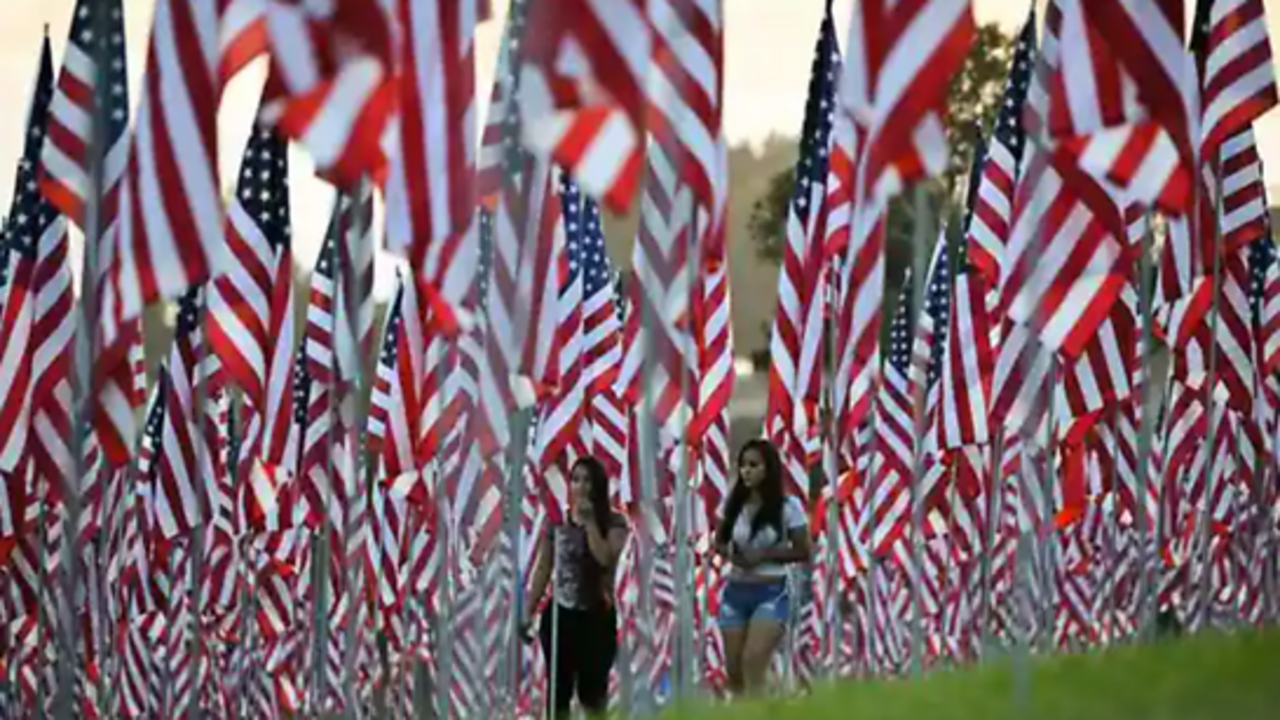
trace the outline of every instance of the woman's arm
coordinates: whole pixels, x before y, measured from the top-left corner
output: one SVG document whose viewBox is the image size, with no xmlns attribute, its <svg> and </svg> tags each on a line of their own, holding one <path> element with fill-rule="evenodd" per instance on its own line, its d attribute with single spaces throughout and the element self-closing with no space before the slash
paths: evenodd
<svg viewBox="0 0 1280 720">
<path fill-rule="evenodd" d="M 553 566 L 553 554 L 550 541 L 549 531 L 543 533 L 540 537 L 537 552 L 538 559 L 534 569 L 531 581 L 530 593 L 526 603 L 525 616 L 530 616 L 532 610 L 537 607 L 545 592 L 548 584 Z"/>
<path fill-rule="evenodd" d="M 810 562 L 812 555 L 811 538 L 807 527 L 801 526 L 791 530 L 789 534 L 789 543 L 784 546 L 760 550 L 760 561 L 764 562 L 782 564 Z"/>
</svg>

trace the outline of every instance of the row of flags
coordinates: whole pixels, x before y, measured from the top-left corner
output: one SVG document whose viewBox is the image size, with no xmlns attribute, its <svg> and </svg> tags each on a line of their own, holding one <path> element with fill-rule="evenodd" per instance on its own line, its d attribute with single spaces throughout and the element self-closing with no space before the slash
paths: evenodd
<svg viewBox="0 0 1280 720">
<path fill-rule="evenodd" d="M 724 655 L 712 621 L 721 577 L 705 541 L 731 476 L 728 405 L 734 379 L 725 227 L 727 171 L 723 136 L 723 12 L 720 2 L 518 0 L 511 5 L 488 119 L 475 126 L 474 30 L 491 12 L 476 0 L 338 0 L 323 7 L 267 0 L 158 0 L 142 94 L 130 126 L 121 2 L 78 1 L 61 73 L 46 41 L 0 269 L 0 412 L 11 431 L 0 450 L 5 703 L 35 716 L 73 699 L 86 715 L 368 713 L 379 705 L 409 713 L 426 677 L 450 713 L 533 707 L 549 658 L 523 657 L 509 627 L 536 538 L 564 514 L 571 461 L 592 453 L 617 477 L 617 501 L 634 519 L 618 585 L 625 647 L 615 696 L 634 707 L 669 678 L 681 634 L 694 631 L 704 682 L 718 684 Z M 945 96 L 975 33 L 968 0 L 856 3 L 842 54 L 828 3 L 817 42 L 786 237 L 763 431 L 783 452 L 790 489 L 812 500 L 819 552 L 787 655 L 795 675 L 901 670 L 918 629 L 930 657 L 975 658 L 987 637 L 1051 636 L 1060 645 L 1134 632 L 1145 586 L 1187 620 L 1234 613 L 1254 623 L 1267 616 L 1274 580 L 1247 561 L 1275 539 L 1273 287 L 1280 288 L 1249 124 L 1277 102 L 1261 2 L 1201 0 L 1188 44 L 1181 0 L 1055 0 L 1020 33 L 996 127 L 974 163 L 964 227 L 948 229 L 896 306 L 887 347 L 879 347 L 888 207 L 905 188 L 946 166 Z M 304 308 L 294 308 L 287 157 L 289 141 L 303 145 L 339 193 Z M 271 68 L 233 196 L 223 202 L 215 118 L 222 86 L 262 55 Z M 375 327 L 372 294 L 374 194 L 384 197 L 386 245 L 407 260 L 382 328 Z M 141 355 L 142 308 L 159 300 L 177 303 L 173 349 L 149 388 Z M 641 208 L 630 280 L 621 287 L 604 251 L 601 209 Z M 81 298 L 73 292 L 66 251 L 69 220 L 95 248 Z M 1147 342 L 1170 348 L 1170 377 L 1152 376 Z M 1142 253 L 1159 253 L 1154 297 L 1138 273 Z M 1168 387 L 1160 418 L 1144 417 L 1143 394 Z M 1015 575 L 1018 538 L 1034 546 L 1028 579 Z M 676 623 L 679 603 L 696 603 L 693 631 Z M 74 355 L 77 326 L 93 365 L 87 375 Z M 688 547 L 691 578 L 676 577 L 675 549 Z M 1149 458 L 1139 454 L 1139 432 L 1159 425 Z M 1159 320 L 1153 340 L 1139 332 L 1149 305 Z"/>
<path fill-rule="evenodd" d="M 1017 39 L 994 126 L 972 160 L 961 227 L 944 227 L 921 277 L 908 271 L 880 358 L 860 359 L 849 335 L 859 292 L 841 284 L 862 259 L 823 252 L 847 226 L 842 136 L 862 137 L 857 115 L 830 111 L 861 78 L 834 61 L 831 16 L 824 19 L 815 53 L 774 319 L 766 432 L 784 450 L 791 489 L 818 502 L 821 555 L 814 589 L 838 590 L 806 610 L 800 646 L 831 672 L 899 673 L 913 662 L 971 661 L 1000 643 L 1069 649 L 1123 641 L 1141 633 L 1157 612 L 1192 628 L 1273 621 L 1278 593 L 1274 548 L 1280 529 L 1280 485 L 1277 481 L 1274 302 L 1280 279 L 1252 122 L 1278 102 L 1263 3 L 1201 0 L 1189 19 L 1182 1 L 1052 0 L 1039 21 L 1034 7 Z M 824 376 L 824 343 L 835 337 L 839 366 Z M 816 466 L 828 481 L 809 485 Z"/>
</svg>

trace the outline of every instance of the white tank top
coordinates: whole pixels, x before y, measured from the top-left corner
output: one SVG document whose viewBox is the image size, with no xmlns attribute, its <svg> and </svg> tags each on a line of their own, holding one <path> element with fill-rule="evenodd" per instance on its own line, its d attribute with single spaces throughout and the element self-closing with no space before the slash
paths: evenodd
<svg viewBox="0 0 1280 720">
<path fill-rule="evenodd" d="M 744 506 L 737 519 L 732 530 L 731 538 L 734 545 L 739 548 L 751 548 L 760 550 L 786 547 L 790 542 L 789 538 L 792 531 L 807 527 L 807 518 L 802 505 L 797 499 L 788 497 L 785 502 L 782 515 L 782 523 L 784 531 L 780 534 L 774 526 L 768 524 L 762 527 L 753 536 L 752 529 L 755 510 Z M 779 563 L 762 563 L 749 569 L 739 568 L 730 563 L 729 577 L 750 575 L 760 577 L 786 578 L 787 566 Z"/>
</svg>

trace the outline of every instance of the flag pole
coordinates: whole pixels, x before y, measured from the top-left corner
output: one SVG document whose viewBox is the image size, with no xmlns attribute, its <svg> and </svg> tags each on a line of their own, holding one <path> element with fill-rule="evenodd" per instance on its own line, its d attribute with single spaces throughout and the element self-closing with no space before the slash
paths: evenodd
<svg viewBox="0 0 1280 720">
<path fill-rule="evenodd" d="M 93 370 L 98 322 L 98 246 L 102 239 L 104 171 L 106 146 L 106 112 L 110 90 L 105 78 L 109 61 L 109 43 L 105 41 L 110 35 L 108 12 L 92 12 L 93 32 L 98 40 L 94 53 L 94 111 L 90 120 L 91 142 L 88 149 L 89 173 L 85 205 L 84 250 L 82 259 L 80 308 L 75 343 L 75 372 L 72 384 L 73 427 L 71 441 L 72 482 L 77 484 L 64 493 L 65 518 L 61 551 L 61 602 L 57 602 L 58 622 L 57 684 L 53 715 L 60 720 L 70 720 L 76 713 L 74 684 L 79 654 L 78 625 L 73 614 L 83 591 L 79 575 L 80 494 L 86 472 L 85 452 L 89 444 L 93 404 Z"/>
<path fill-rule="evenodd" d="M 980 558 L 982 597 L 979 617 L 982 624 L 979 660 L 984 661 L 988 659 L 995 646 L 994 628 L 995 604 L 994 580 L 992 571 L 993 559 L 1003 508 L 1002 498 L 1003 448 L 1004 432 L 1002 426 L 992 427 L 990 480 L 986 485 L 986 514 L 984 532 L 984 541 Z"/>
<path fill-rule="evenodd" d="M 433 687 L 435 694 L 437 718 L 447 720 L 450 716 L 453 663 L 453 648 L 452 633 L 454 604 L 452 539 L 453 535 L 449 514 L 449 504 L 443 483 L 444 479 L 441 464 L 436 461 L 435 468 L 436 493 L 436 539 L 441 557 L 441 580 L 437 594 L 436 623 L 439 629 L 435 638 L 439 656 L 436 666 L 437 670 Z M 418 717 L 425 717 L 425 707 L 418 710 Z"/>
<path fill-rule="evenodd" d="M 917 388 L 912 399 L 914 438 L 911 501 L 912 505 L 911 532 L 913 603 L 911 674 L 917 678 L 923 676 L 925 647 L 923 589 L 923 550 L 924 501 L 922 490 L 924 463 L 925 399 L 927 388 Z M 932 220 L 926 189 L 923 184 L 917 184 L 913 193 L 913 222 L 912 245 L 914 274 L 916 282 L 912 289 L 911 312 L 913 336 L 924 309 L 925 289 L 931 279 L 927 277 L 929 250 L 924 246 L 927 241 L 926 222 Z"/>
<path fill-rule="evenodd" d="M 660 310 L 646 297 L 640 304 L 642 331 L 642 401 L 638 409 L 637 431 L 640 435 L 640 477 L 639 521 L 642 527 L 637 535 L 636 549 L 639 568 L 639 607 L 640 627 L 648 626 L 650 633 L 635 640 L 649 644 L 642 656 L 654 663 L 658 662 L 657 652 L 658 646 L 654 634 L 659 630 L 655 620 L 652 594 L 653 574 L 653 558 L 657 548 L 652 542 L 655 522 L 661 523 L 662 500 L 658 493 L 656 478 L 658 466 L 659 440 L 653 386 L 657 368 L 654 337 L 658 329 Z M 636 707 L 629 708 L 634 716 L 645 717 L 655 713 L 655 700 L 651 674 L 641 673 L 639 681 L 643 688 L 636 688 Z M 681 211 L 679 203 L 692 202 L 687 186 L 680 186 L 673 199 L 672 216 Z M 681 366 L 682 384 L 688 368 Z M 682 589 L 676 587 L 677 599 Z M 677 478 L 677 494 L 680 483 Z M 657 142 L 651 137 L 649 143 Z"/>
<path fill-rule="evenodd" d="M 1147 490 L 1149 457 L 1151 453 L 1159 407 L 1150 413 L 1151 396 L 1155 379 L 1151 362 L 1154 356 L 1153 312 L 1154 292 L 1152 217 L 1148 211 L 1139 258 L 1139 300 L 1142 326 L 1140 366 L 1144 370 L 1141 381 L 1141 405 L 1138 417 L 1138 440 L 1137 451 L 1138 465 L 1135 471 L 1134 508 L 1137 537 L 1138 607 L 1138 625 L 1136 635 L 1139 641 L 1150 639 L 1155 615 L 1151 592 L 1152 578 L 1148 567 L 1150 546 L 1159 541 L 1157 536 L 1148 538 L 1152 530 L 1148 508 L 1148 495 Z M 1154 512 L 1159 513 L 1158 504 Z"/>
<path fill-rule="evenodd" d="M 1212 290 L 1209 322 L 1210 333 L 1208 367 L 1204 390 L 1204 405 L 1207 412 L 1205 442 L 1201 447 L 1208 453 L 1204 464 L 1204 485 L 1201 499 L 1202 505 L 1197 511 L 1196 544 L 1197 561 L 1191 564 L 1191 568 L 1199 567 L 1198 587 L 1194 589 L 1198 598 L 1193 629 L 1202 630 L 1211 617 L 1209 606 L 1211 600 L 1212 574 L 1210 570 L 1212 535 L 1210 531 L 1213 511 L 1215 483 L 1214 474 L 1215 447 L 1219 430 L 1214 409 L 1214 391 L 1217 380 L 1219 312 L 1222 286 L 1222 244 L 1220 220 L 1223 212 L 1220 170 L 1215 176 L 1214 214 L 1212 223 L 1213 241 Z M 1196 208 L 1203 202 L 1203 192 L 1196 190 Z M 1193 220 L 1198 227 L 1201 222 L 1200 213 L 1196 212 Z M 1202 227 L 1196 238 L 1204 231 Z"/>
<path fill-rule="evenodd" d="M 335 360 L 331 371 L 326 412 L 329 421 L 326 431 L 328 438 L 325 459 L 327 483 L 321 501 L 319 528 L 312 532 L 311 562 L 312 622 L 311 674 L 312 680 L 307 692 L 311 702 L 312 712 L 318 716 L 322 715 L 326 680 L 324 666 L 326 659 L 325 647 L 328 641 L 330 612 L 328 595 L 329 571 L 331 549 L 331 523 L 330 508 L 334 501 L 335 468 L 334 452 L 337 442 L 335 432 L 340 415 L 338 405 L 338 366 Z M 331 225 L 335 235 L 333 243 L 325 242 L 320 253 L 333 252 L 330 264 L 334 288 L 343 288 L 345 264 L 340 260 L 344 251 L 338 243 L 345 239 L 350 216 L 342 208 L 344 192 L 340 190 L 336 196 Z M 330 337 L 338 337 L 337 312 L 330 315 Z"/>
<path fill-rule="evenodd" d="M 692 594 L 693 588 L 690 575 L 690 491 L 693 478 L 690 469 L 692 449 L 689 444 L 687 434 L 676 442 L 674 543 L 675 541 L 674 583 L 677 618 L 677 645 L 672 669 L 676 681 L 672 684 L 676 701 L 688 700 L 692 690 L 692 674 L 695 668 L 693 641 Z M 685 260 L 686 287 L 704 295 L 698 298 L 690 297 L 687 307 L 704 311 L 705 288 L 697 281 L 699 274 L 696 269 L 701 263 L 701 246 L 698 234 L 698 204 L 690 201 L 687 252 Z M 688 359 L 693 359 L 693 367 L 700 367 L 698 356 L 698 339 L 691 333 L 685 339 L 686 359 L 680 375 L 680 398 L 688 399 L 691 388 L 695 399 L 688 418 L 691 422 L 700 404 L 700 389 L 690 376 Z M 702 324 L 700 317 L 698 322 L 690 324 L 701 332 Z M 715 226 L 713 219 L 708 224 L 708 231 Z M 646 382 L 646 397 L 650 385 Z"/>
<path fill-rule="evenodd" d="M 191 529 L 189 536 L 190 553 L 188 598 L 190 618 L 189 654 L 193 675 L 194 696 L 191 700 L 190 715 L 195 720 L 203 717 L 201 706 L 202 672 L 202 645 L 201 610 L 203 569 L 204 527 L 213 521 L 208 500 L 208 485 L 197 496 L 198 517 L 204 520 Z M 207 446 L 207 410 L 208 390 L 205 366 L 209 356 L 207 322 L 208 299 L 206 286 L 198 291 L 199 303 L 197 307 L 199 340 L 195 357 L 196 386 L 193 407 L 196 423 L 196 458 L 197 478 L 204 476 L 205 484 L 218 482 L 212 475 L 205 475 L 206 466 L 212 468 Z"/>
<path fill-rule="evenodd" d="M 335 245 L 341 261 L 335 265 L 347 265 L 339 277 L 343 290 L 348 331 L 354 343 L 350 383 L 335 382 L 335 388 L 343 388 L 339 408 L 347 435 L 348 469 L 341 477 L 350 479 L 350 486 L 342 488 L 345 501 L 342 544 L 337 551 L 342 553 L 346 574 L 346 615 L 342 619 L 344 626 L 344 653 L 341 691 L 345 700 L 344 716 L 353 720 L 360 716 L 355 678 L 364 635 L 366 605 L 364 582 L 366 557 L 364 543 L 374 541 L 363 532 L 368 521 L 369 505 L 367 488 L 362 471 L 370 378 L 364 367 L 366 361 L 363 330 L 360 316 L 364 303 L 361 268 L 354 266 L 353 261 L 363 255 L 366 227 L 372 228 L 372 217 L 366 214 L 365 194 L 369 193 L 371 206 L 372 194 L 368 179 L 361 177 L 355 184 L 352 192 L 349 222 L 343 225 L 345 232 Z"/>
</svg>

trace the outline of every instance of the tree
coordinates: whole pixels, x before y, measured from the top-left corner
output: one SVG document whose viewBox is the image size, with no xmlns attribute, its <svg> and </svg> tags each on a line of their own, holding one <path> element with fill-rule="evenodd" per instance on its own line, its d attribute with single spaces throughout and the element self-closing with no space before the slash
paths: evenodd
<svg viewBox="0 0 1280 720">
<path fill-rule="evenodd" d="M 949 89 L 947 125 L 951 154 L 947 169 L 940 178 L 929 181 L 924 185 L 936 218 L 952 215 L 959 189 L 967 174 L 978 139 L 978 128 L 985 135 L 993 126 L 1014 46 L 1014 39 L 1004 34 L 996 23 L 989 23 L 979 27 L 965 63 Z M 788 203 L 795 183 L 794 168 L 790 167 L 772 177 L 765 192 L 754 205 L 748 224 L 748 230 L 756 245 L 757 258 L 780 265 L 783 255 Z M 890 277 L 902 243 L 909 243 L 914 227 L 909 209 L 910 197 L 895 202 L 891 207 L 888 229 Z M 906 258 L 910 258 L 910 249 L 906 248 Z"/>
</svg>

